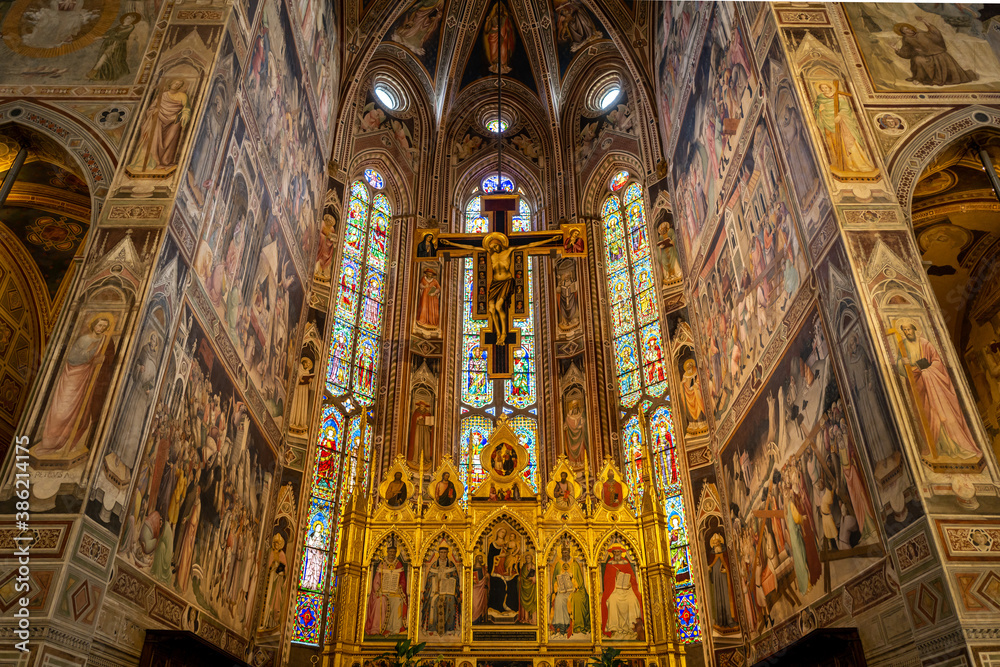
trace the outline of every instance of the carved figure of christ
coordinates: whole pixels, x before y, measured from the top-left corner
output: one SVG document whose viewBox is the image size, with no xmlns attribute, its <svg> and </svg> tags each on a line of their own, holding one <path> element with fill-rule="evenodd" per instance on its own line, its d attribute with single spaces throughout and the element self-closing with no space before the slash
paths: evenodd
<svg viewBox="0 0 1000 667">
<path fill-rule="evenodd" d="M 489 230 L 484 234 L 435 234 L 436 240 L 435 256 L 472 256 L 475 274 L 473 293 L 475 315 L 487 318 L 487 326 L 481 332 L 480 345 L 486 351 L 490 378 L 508 378 L 513 375 L 513 352 L 520 344 L 520 331 L 513 326 L 513 320 L 528 318 L 529 310 L 525 300 L 526 260 L 525 255 L 558 253 L 563 255 L 565 239 L 569 237 L 569 229 L 546 231 L 509 232 L 512 217 L 518 212 L 518 195 L 502 194 L 482 196 L 482 215 L 489 220 Z M 418 261 L 434 257 L 417 257 Z M 418 232 L 418 243 L 423 239 Z"/>
</svg>

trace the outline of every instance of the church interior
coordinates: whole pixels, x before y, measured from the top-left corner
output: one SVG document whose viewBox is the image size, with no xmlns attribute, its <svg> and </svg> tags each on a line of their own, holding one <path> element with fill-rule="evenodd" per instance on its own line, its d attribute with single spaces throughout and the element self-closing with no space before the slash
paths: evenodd
<svg viewBox="0 0 1000 667">
<path fill-rule="evenodd" d="M 983 4 L 529 0 L 11 0 L 0 5 L 0 665 L 26 667 L 250 665 L 260 667 L 589 667 L 701 667 L 803 666 L 998 667 L 1000 651 L 1000 7 Z"/>
</svg>

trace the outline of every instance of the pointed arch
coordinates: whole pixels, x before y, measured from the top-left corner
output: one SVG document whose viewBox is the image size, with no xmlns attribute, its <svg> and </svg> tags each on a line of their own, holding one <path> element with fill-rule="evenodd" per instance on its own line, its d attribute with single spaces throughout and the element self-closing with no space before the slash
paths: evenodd
<svg viewBox="0 0 1000 667">
<path fill-rule="evenodd" d="M 500 524 L 506 523 L 524 537 L 528 547 L 534 550 L 538 550 L 536 546 L 537 542 L 532 531 L 520 518 L 503 509 L 497 509 L 476 535 L 472 543 L 478 547 L 488 540 Z"/>
<path fill-rule="evenodd" d="M 431 539 L 425 541 L 422 547 L 422 555 L 421 564 L 426 563 L 434 557 L 442 543 L 446 543 L 452 551 L 451 555 L 460 566 L 463 563 L 462 554 L 461 540 L 450 532 L 446 527 L 436 533 Z"/>
<path fill-rule="evenodd" d="M 539 289 L 534 260 L 529 260 L 526 284 L 531 316 L 516 322 L 521 338 L 520 347 L 515 351 L 512 377 L 499 384 L 488 376 L 485 351 L 480 344 L 480 330 L 486 326 L 486 321 L 476 316 L 473 309 L 474 271 L 472 260 L 467 258 L 462 264 L 459 364 L 457 393 L 462 415 L 458 425 L 459 453 L 459 473 L 467 495 L 461 500 L 463 504 L 487 477 L 477 457 L 491 434 L 495 418 L 503 413 L 510 415 L 511 425 L 530 457 L 524 473 L 525 480 L 535 491 L 539 489 L 537 471 L 539 443 L 538 359 L 536 345 L 538 306 L 533 297 Z M 489 180 L 497 176 L 484 165 L 476 174 L 479 178 L 467 186 L 468 199 L 462 202 L 463 220 L 461 230 L 470 233 L 486 231 L 486 219 L 481 216 L 481 196 L 488 191 Z M 519 214 L 513 219 L 513 231 L 526 231 L 539 228 L 527 197 L 521 195 Z M 513 191 L 524 194 L 523 182 L 509 171 L 503 171 Z"/>
<path fill-rule="evenodd" d="M 396 548 L 399 558 L 409 563 L 412 563 L 414 554 L 418 553 L 416 545 L 411 541 L 407 535 L 390 529 L 377 538 L 371 541 L 371 545 L 367 551 L 364 562 L 369 563 L 383 553 L 391 546 Z"/>
<path fill-rule="evenodd" d="M 642 552 L 637 543 L 621 532 L 616 529 L 611 529 L 596 543 L 600 545 L 594 552 L 594 560 L 598 565 L 604 561 L 607 555 L 608 550 L 614 545 L 622 545 L 627 549 L 629 554 L 634 560 L 637 566 L 641 563 L 638 556 Z"/>
<path fill-rule="evenodd" d="M 372 425 L 368 422 L 365 434 L 361 433 L 362 416 L 354 410 L 354 405 L 366 410 L 373 406 L 377 397 L 386 301 L 388 266 L 393 206 L 384 189 L 386 180 L 381 174 L 375 182 L 384 188 L 376 188 L 366 181 L 363 169 L 359 169 L 348 187 L 341 254 L 330 307 L 332 318 L 322 417 L 314 455 L 312 484 L 309 497 L 304 550 L 299 573 L 299 599 L 309 609 L 326 607 L 326 623 L 329 628 L 333 609 L 327 597 L 337 588 L 332 572 L 337 564 L 341 514 L 354 488 L 355 480 L 366 475 L 371 461 Z M 297 615 L 292 642 L 316 645 L 319 640 L 319 621 L 305 613 Z M 409 553 L 416 553 L 411 544 Z"/>
<path fill-rule="evenodd" d="M 560 549 L 565 541 L 570 541 L 575 544 L 589 566 L 593 566 L 593 553 L 584 544 L 581 538 L 568 529 L 563 529 L 558 533 L 547 543 L 543 554 L 545 563 L 548 564 L 557 556 L 556 552 Z"/>
</svg>

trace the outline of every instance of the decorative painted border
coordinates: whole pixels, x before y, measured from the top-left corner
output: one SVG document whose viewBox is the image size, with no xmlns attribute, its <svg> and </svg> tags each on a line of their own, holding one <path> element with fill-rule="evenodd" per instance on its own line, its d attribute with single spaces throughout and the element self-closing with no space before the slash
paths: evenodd
<svg viewBox="0 0 1000 667">
<path fill-rule="evenodd" d="M 944 546 L 946 558 L 951 561 L 970 562 L 1000 562 L 1000 520 L 976 519 L 934 519 L 934 527 Z"/>
</svg>

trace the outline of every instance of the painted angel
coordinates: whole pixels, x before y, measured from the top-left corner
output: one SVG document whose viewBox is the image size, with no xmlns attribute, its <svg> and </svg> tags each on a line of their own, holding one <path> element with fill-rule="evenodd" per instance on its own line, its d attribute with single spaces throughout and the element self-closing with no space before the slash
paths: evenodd
<svg viewBox="0 0 1000 667">
<path fill-rule="evenodd" d="M 363 110 L 363 115 L 359 116 L 360 124 L 360 131 L 367 132 L 378 130 L 386 118 L 384 111 L 376 107 L 375 103 L 373 102 L 366 105 Z"/>
</svg>

